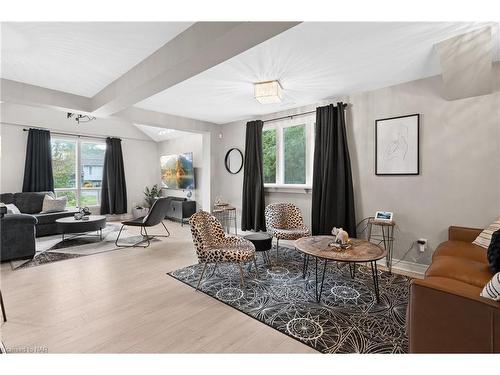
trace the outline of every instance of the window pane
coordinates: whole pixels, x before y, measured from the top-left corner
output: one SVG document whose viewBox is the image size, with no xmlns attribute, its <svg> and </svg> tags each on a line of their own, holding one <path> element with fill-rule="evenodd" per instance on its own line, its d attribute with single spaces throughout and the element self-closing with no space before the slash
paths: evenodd
<svg viewBox="0 0 500 375">
<path fill-rule="evenodd" d="M 264 183 L 276 183 L 276 129 L 264 130 L 262 135 L 263 147 L 263 153 L 264 175 Z"/>
<path fill-rule="evenodd" d="M 81 142 L 81 188 L 90 188 L 101 187 L 102 181 L 104 158 L 106 146 L 104 143 L 88 142 Z"/>
<path fill-rule="evenodd" d="M 76 191 L 60 191 L 56 190 L 55 195 L 56 193 L 56 197 L 61 197 L 66 196 L 67 198 L 67 207 L 72 208 L 73 208 L 77 207 L 76 196 Z"/>
<path fill-rule="evenodd" d="M 54 184 L 55 188 L 76 188 L 76 141 L 59 139 L 52 139 L 51 141 Z"/>
<path fill-rule="evenodd" d="M 96 206 L 100 205 L 100 196 L 101 190 L 99 189 L 82 189 L 80 193 L 80 205 L 81 207 L 92 206 Z"/>
<path fill-rule="evenodd" d="M 305 125 L 297 125 L 299 126 L 288 127 L 283 129 L 284 145 L 284 184 L 305 184 L 306 180 L 306 142 Z"/>
</svg>

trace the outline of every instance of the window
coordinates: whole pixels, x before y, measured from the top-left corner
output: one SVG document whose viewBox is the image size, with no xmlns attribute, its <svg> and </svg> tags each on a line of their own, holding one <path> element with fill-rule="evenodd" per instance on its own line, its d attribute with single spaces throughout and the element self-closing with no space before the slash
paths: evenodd
<svg viewBox="0 0 500 375">
<path fill-rule="evenodd" d="M 265 185 L 269 187 L 310 187 L 312 183 L 312 169 L 313 137 L 314 117 L 309 116 L 296 119 L 277 122 L 272 122 L 266 125 L 263 130 L 263 147 L 264 181 Z"/>
<path fill-rule="evenodd" d="M 52 157 L 55 192 L 57 197 L 66 196 L 68 200 L 68 207 L 100 206 L 100 202 L 104 157 L 106 146 L 104 142 L 76 139 L 78 138 L 52 138 L 51 144 L 52 148 Z"/>
</svg>

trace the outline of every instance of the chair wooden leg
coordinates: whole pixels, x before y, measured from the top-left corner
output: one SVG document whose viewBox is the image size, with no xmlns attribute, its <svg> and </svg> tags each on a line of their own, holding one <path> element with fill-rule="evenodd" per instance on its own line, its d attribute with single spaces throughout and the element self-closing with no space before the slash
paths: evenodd
<svg viewBox="0 0 500 375">
<path fill-rule="evenodd" d="M 238 264 L 240 272 L 241 286 L 244 287 L 245 287 L 244 279 L 243 270 L 241 265 L 242 264 L 238 262 Z"/>
<path fill-rule="evenodd" d="M 208 263 L 205 263 L 201 274 L 200 273 L 200 277 L 198 281 L 197 286 L 195 290 L 196 291 L 198 291 L 200 284 L 206 269 Z"/>
</svg>

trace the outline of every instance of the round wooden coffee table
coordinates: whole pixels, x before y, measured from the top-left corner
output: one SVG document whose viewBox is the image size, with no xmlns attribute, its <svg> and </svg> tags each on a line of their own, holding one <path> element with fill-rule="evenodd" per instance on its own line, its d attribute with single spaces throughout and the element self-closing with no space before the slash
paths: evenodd
<svg viewBox="0 0 500 375">
<path fill-rule="evenodd" d="M 296 249 L 304 254 L 303 277 L 305 278 L 310 256 L 315 257 L 316 293 L 316 301 L 320 303 L 324 281 L 326 268 L 328 261 L 344 262 L 348 263 L 350 268 L 351 278 L 355 277 L 356 263 L 370 263 L 377 303 L 379 302 L 379 289 L 377 265 L 376 261 L 383 258 L 387 255 L 387 251 L 379 246 L 364 240 L 356 239 L 351 239 L 351 247 L 344 250 L 329 246 L 334 240 L 334 236 L 311 236 L 305 237 L 295 241 L 295 245 Z M 324 263 L 320 282 L 318 276 L 318 260 L 323 260 Z M 318 283 L 320 286 L 318 291 Z"/>
</svg>

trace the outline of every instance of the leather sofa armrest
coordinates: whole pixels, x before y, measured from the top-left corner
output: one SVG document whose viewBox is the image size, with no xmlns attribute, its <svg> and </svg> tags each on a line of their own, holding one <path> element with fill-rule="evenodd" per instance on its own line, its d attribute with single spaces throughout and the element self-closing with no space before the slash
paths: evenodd
<svg viewBox="0 0 500 375">
<path fill-rule="evenodd" d="M 482 231 L 484 229 L 455 226 L 450 226 L 448 232 L 449 241 L 450 240 L 469 242 L 473 242 L 476 238 Z"/>
<path fill-rule="evenodd" d="M 409 341 L 409 348 L 411 353 L 489 353 L 498 350 L 497 346 L 500 341 L 500 321 L 495 317 L 499 316 L 500 303 L 479 296 L 479 288 L 454 280 L 443 278 L 433 277 L 422 280 L 412 280 L 410 294 L 410 299 L 407 318 Z"/>
</svg>

